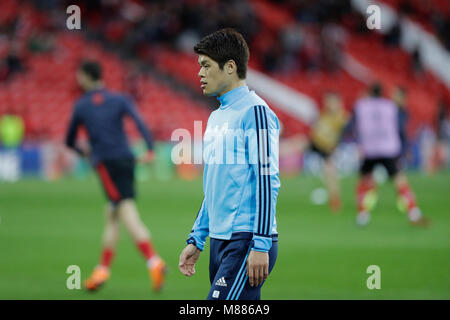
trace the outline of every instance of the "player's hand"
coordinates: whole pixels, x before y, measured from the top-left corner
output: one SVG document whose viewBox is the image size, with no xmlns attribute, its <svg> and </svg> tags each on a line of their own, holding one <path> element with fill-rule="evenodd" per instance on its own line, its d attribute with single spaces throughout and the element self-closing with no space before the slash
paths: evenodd
<svg viewBox="0 0 450 320">
<path fill-rule="evenodd" d="M 151 150 L 149 150 L 143 155 L 138 158 L 138 162 L 143 164 L 147 164 L 152 162 L 153 161 L 155 156 L 154 157 L 154 152 Z"/>
<path fill-rule="evenodd" d="M 251 250 L 247 260 L 247 275 L 249 278 L 250 287 L 262 285 L 263 281 L 267 279 L 269 272 L 269 256 L 267 252 L 263 252 L 255 251 Z"/>
<path fill-rule="evenodd" d="M 187 276 L 191 276 L 195 274 L 195 265 L 198 259 L 201 252 L 195 245 L 191 244 L 190 244 L 185 247 L 180 256 L 179 263 L 179 268 L 182 274 L 186 275 Z"/>
<path fill-rule="evenodd" d="M 83 156 L 87 159 L 89 159 L 91 155 L 91 151 L 89 147 L 85 147 L 87 148 L 84 148 L 82 152 L 83 152 Z"/>
</svg>

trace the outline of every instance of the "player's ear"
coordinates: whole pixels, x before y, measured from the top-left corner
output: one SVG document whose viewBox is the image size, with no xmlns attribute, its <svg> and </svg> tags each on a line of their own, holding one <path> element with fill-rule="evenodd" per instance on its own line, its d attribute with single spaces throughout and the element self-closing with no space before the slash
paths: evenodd
<svg viewBox="0 0 450 320">
<path fill-rule="evenodd" d="M 237 68 L 236 64 L 234 60 L 228 60 L 225 65 L 225 70 L 230 76 L 233 72 L 237 72 Z"/>
</svg>

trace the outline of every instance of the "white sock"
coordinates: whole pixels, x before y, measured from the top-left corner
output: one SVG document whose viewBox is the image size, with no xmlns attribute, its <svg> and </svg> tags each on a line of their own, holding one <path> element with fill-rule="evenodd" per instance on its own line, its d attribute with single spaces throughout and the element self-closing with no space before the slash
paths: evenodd
<svg viewBox="0 0 450 320">
<path fill-rule="evenodd" d="M 364 226 L 368 224 L 370 220 L 370 214 L 368 212 L 364 211 L 357 213 L 356 221 L 359 226 Z"/>
<path fill-rule="evenodd" d="M 149 259 L 147 261 L 147 267 L 150 268 L 151 268 L 157 263 L 161 260 L 159 256 L 155 255 L 154 255 Z"/>
<path fill-rule="evenodd" d="M 422 216 L 422 214 L 419 208 L 417 207 L 415 207 L 408 212 L 408 216 L 410 221 L 415 222 L 419 220 Z"/>
</svg>

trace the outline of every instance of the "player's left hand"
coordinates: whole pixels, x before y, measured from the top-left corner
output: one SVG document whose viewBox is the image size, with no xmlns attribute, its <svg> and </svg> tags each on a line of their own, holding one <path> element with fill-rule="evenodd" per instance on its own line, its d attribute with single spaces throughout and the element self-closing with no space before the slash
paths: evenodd
<svg viewBox="0 0 450 320">
<path fill-rule="evenodd" d="M 247 260 L 247 275 L 249 278 L 250 286 L 257 286 L 262 285 L 263 281 L 267 279 L 269 272 L 269 256 L 267 252 L 263 252 L 255 251 L 251 250 Z"/>
<path fill-rule="evenodd" d="M 143 164 L 147 164 L 152 162 L 153 161 L 155 156 L 154 157 L 154 152 L 151 150 L 149 150 L 143 155 L 138 158 L 138 162 Z"/>
</svg>

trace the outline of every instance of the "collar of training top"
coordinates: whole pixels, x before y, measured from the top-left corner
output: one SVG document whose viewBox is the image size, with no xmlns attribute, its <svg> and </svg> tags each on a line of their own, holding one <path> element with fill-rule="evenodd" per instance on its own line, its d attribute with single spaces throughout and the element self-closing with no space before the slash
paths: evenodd
<svg viewBox="0 0 450 320">
<path fill-rule="evenodd" d="M 249 92 L 248 86 L 241 86 L 231 90 L 224 94 L 218 97 L 217 98 L 221 104 L 220 108 L 223 108 L 228 106 L 232 104 L 239 99 L 245 94 Z"/>
</svg>

